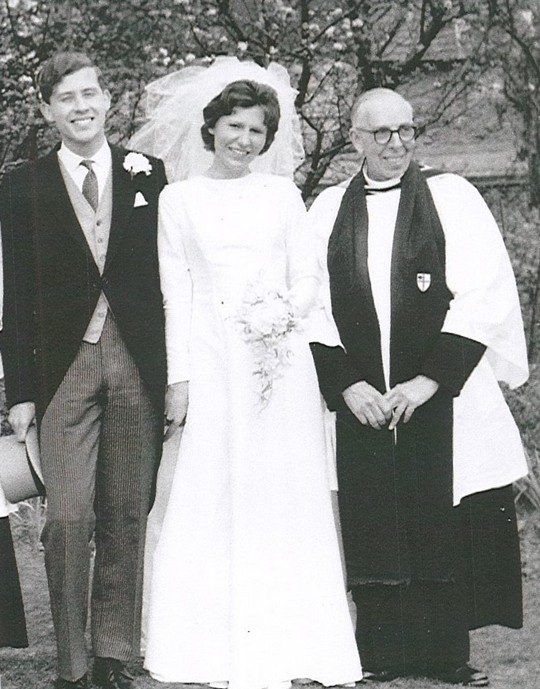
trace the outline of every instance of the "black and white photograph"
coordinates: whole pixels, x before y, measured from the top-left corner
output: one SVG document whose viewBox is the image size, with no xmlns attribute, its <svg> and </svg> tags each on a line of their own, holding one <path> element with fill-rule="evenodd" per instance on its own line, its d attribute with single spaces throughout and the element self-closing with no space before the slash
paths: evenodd
<svg viewBox="0 0 540 689">
<path fill-rule="evenodd" d="M 0 689 L 443 689 L 450 686 L 537 689 L 540 673 L 540 46 L 540 1 L 525 0 L 0 0 Z"/>
</svg>

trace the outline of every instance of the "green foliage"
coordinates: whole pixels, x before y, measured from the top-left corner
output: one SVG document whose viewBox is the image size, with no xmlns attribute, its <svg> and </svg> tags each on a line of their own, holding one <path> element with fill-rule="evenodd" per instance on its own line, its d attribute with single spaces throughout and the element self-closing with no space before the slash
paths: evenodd
<svg viewBox="0 0 540 689">
<path fill-rule="evenodd" d="M 498 75 L 496 92 L 492 96 L 500 112 L 508 116 L 513 122 L 517 132 L 518 144 L 518 155 L 527 162 L 530 182 L 529 186 L 532 205 L 540 207 L 540 88 L 540 4 L 534 0 L 491 0 L 490 5 L 490 28 L 485 53 Z"/>
<path fill-rule="evenodd" d="M 357 90 L 378 85 L 405 87 L 426 77 L 431 85 L 422 100 L 421 117 L 424 124 L 451 122 L 465 107 L 469 93 L 486 91 L 497 103 L 501 93 L 492 87 L 494 68 L 502 79 L 505 66 L 508 74 L 522 73 L 512 68 L 517 59 L 521 68 L 524 52 L 517 40 L 526 39 L 534 50 L 536 37 L 529 35 L 534 24 L 523 8 L 536 6 L 534 2 L 474 0 L 465 3 L 455 0 L 292 0 L 56 0 L 4 0 L 0 6 L 0 132 L 0 166 L 36 155 L 53 142 L 55 134 L 46 128 L 36 109 L 35 78 L 40 65 L 54 50 L 73 49 L 89 52 L 102 67 L 112 91 L 114 105 L 108 122 L 112 141 L 125 142 L 138 123 L 143 85 L 171 70 L 196 61 L 210 60 L 224 54 L 253 59 L 263 65 L 276 58 L 287 67 L 298 90 L 297 106 L 301 117 L 306 145 L 306 160 L 297 177 L 306 198 L 310 197 L 336 157 L 348 148 L 348 111 Z M 504 102 L 512 109 L 518 100 L 506 89 Z"/>
<path fill-rule="evenodd" d="M 522 439 L 529 459 L 530 473 L 528 477 L 518 482 L 518 501 L 526 509 L 540 509 L 540 350 L 538 322 L 538 277 L 540 273 L 540 211 L 529 205 L 527 192 L 516 188 L 491 190 L 484 195 L 499 224 L 507 247 L 509 251 L 517 281 L 525 327 L 530 363 L 530 376 L 528 382 L 516 390 L 504 389 L 505 396 L 520 430 Z"/>
<path fill-rule="evenodd" d="M 514 391 L 505 390 L 505 395 L 519 428 L 526 452 L 529 466 L 529 475 L 518 481 L 516 486 L 517 490 L 516 498 L 519 505 L 528 512 L 532 510 L 540 510 L 540 397 L 540 364 L 534 364 L 531 368 L 530 378 L 526 385 Z"/>
<path fill-rule="evenodd" d="M 472 26 L 487 10 L 480 0 L 463 3 L 456 0 L 389 0 L 290 0 L 142 0 L 124 1 L 90 0 L 46 2 L 38 0 L 5 0 L 0 9 L 0 76 L 2 137 L 0 141 L 0 166 L 35 155 L 50 145 L 54 134 L 46 130 L 35 108 L 35 76 L 40 64 L 55 50 L 70 48 L 89 52 L 104 70 L 115 99 L 109 122 L 111 139 L 121 143 L 129 137 L 136 125 L 143 88 L 147 82 L 179 66 L 225 54 L 254 59 L 262 65 L 276 59 L 287 67 L 298 90 L 297 105 L 302 121 L 306 146 L 306 160 L 297 177 L 306 198 L 312 194 L 336 156 L 348 148 L 348 113 L 357 88 L 385 85 L 395 87 L 416 79 L 421 72 L 461 61 L 460 73 L 441 74 L 438 96 L 423 115 L 426 121 L 439 120 L 463 93 L 463 85 L 472 85 L 473 61 L 459 58 L 460 48 L 452 43 L 457 21 Z M 467 53 L 472 54 L 483 33 L 476 29 L 474 40 L 468 38 Z M 450 50 L 443 47 L 450 37 Z"/>
<path fill-rule="evenodd" d="M 528 193 L 518 186 L 513 188 L 492 190 L 484 194 L 486 200 L 497 220 L 510 255 L 518 286 L 527 337 L 529 357 L 532 362 L 540 362 L 539 299 L 540 250 L 540 210 L 530 205 L 528 199 Z"/>
<path fill-rule="evenodd" d="M 530 376 L 528 382 L 517 390 L 505 390 L 505 395 L 520 430 L 523 442 L 527 450 L 530 462 L 536 474 L 536 479 L 540 480 L 540 405 L 540 364 L 531 364 Z"/>
</svg>

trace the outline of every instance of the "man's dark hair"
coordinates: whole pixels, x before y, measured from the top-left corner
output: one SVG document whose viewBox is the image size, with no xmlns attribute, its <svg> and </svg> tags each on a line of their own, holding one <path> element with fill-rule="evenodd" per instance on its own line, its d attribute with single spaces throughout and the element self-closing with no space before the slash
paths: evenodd
<svg viewBox="0 0 540 689">
<path fill-rule="evenodd" d="M 66 51 L 56 53 L 43 63 L 37 78 L 37 82 L 40 95 L 44 102 L 49 103 L 55 86 L 66 76 L 88 67 L 92 68 L 95 70 L 100 86 L 104 88 L 102 73 L 89 56 L 83 53 Z"/>
<path fill-rule="evenodd" d="M 267 134 L 265 144 L 260 154 L 268 150 L 274 139 L 278 127 L 280 116 L 280 108 L 276 92 L 270 86 L 249 80 L 238 80 L 227 85 L 223 91 L 209 102 L 203 110 L 204 123 L 200 130 L 206 150 L 214 151 L 214 136 L 209 130 L 214 128 L 221 117 L 232 114 L 235 108 L 249 108 L 260 105 L 264 112 L 264 123 L 267 128 Z"/>
</svg>

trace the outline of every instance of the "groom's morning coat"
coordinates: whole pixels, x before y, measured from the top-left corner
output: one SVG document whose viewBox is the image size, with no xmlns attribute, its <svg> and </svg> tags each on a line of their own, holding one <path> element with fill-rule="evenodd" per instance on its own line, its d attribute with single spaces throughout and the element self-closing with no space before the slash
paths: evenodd
<svg viewBox="0 0 540 689">
<path fill-rule="evenodd" d="M 112 158 L 113 205 L 109 242 L 104 271 L 100 274 L 70 200 L 61 172 L 56 150 L 7 174 L 3 181 L 0 200 L 5 282 L 3 348 L 8 406 L 29 400 L 36 403 L 39 421 L 78 351 L 102 290 L 125 342 L 133 357 L 158 409 L 162 408 L 166 374 L 162 296 L 160 291 L 156 244 L 158 196 L 166 181 L 162 162 L 149 157 L 152 169 L 148 176 L 143 173 L 133 175 L 123 168 L 126 151 L 111 146 Z"/>
</svg>

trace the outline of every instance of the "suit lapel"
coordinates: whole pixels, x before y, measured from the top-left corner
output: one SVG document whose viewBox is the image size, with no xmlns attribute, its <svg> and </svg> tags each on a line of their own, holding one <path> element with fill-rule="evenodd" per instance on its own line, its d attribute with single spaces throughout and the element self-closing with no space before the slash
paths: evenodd
<svg viewBox="0 0 540 689">
<path fill-rule="evenodd" d="M 44 158 L 38 161 L 36 186 L 42 192 L 41 207 L 40 213 L 47 213 L 58 218 L 57 226 L 74 239 L 85 252 L 92 256 L 85 237 L 72 205 L 60 168 L 57 153 L 57 147 Z"/>
<path fill-rule="evenodd" d="M 135 187 L 132 182 L 130 173 L 123 169 L 124 150 L 111 146 L 112 162 L 112 189 L 113 199 L 111 223 L 109 242 L 105 267 L 105 273 L 113 261 L 121 244 L 122 239 L 126 231 L 132 210 L 134 205 L 135 193 Z"/>
</svg>

